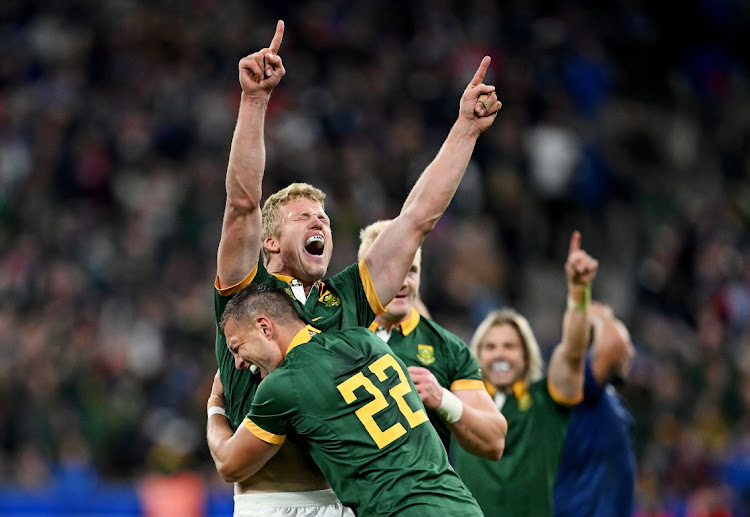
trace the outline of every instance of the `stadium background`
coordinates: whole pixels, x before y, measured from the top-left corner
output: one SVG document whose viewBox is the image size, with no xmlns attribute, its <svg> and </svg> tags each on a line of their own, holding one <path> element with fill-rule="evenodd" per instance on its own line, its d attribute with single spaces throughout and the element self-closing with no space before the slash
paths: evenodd
<svg viewBox="0 0 750 517">
<path fill-rule="evenodd" d="M 423 296 L 435 319 L 466 339 L 489 308 L 509 303 L 528 315 L 547 353 L 559 335 L 565 294 L 562 267 L 571 230 L 581 229 L 584 246 L 601 264 L 593 295 L 610 303 L 630 326 L 639 353 L 625 397 L 636 419 L 638 515 L 750 515 L 750 155 L 750 89 L 746 38 L 750 6 L 739 0 L 507 1 L 355 1 L 279 2 L 134 0 L 38 2 L 6 0 L 0 4 L 0 515 L 138 515 L 164 501 L 180 502 L 206 515 L 231 515 L 231 489 L 216 476 L 205 443 L 205 403 L 215 369 L 211 291 L 224 198 L 224 175 L 239 97 L 236 61 L 270 42 L 277 18 L 287 22 L 281 53 L 288 73 L 272 96 L 267 123 L 266 195 L 293 181 L 308 181 L 326 190 L 336 241 L 332 273 L 355 260 L 358 228 L 374 220 L 394 216 L 418 174 L 433 156 L 456 116 L 460 93 L 485 53 L 494 58 L 486 82 L 495 84 L 504 107 L 493 127 L 482 136 L 454 202 L 424 246 Z"/>
</svg>

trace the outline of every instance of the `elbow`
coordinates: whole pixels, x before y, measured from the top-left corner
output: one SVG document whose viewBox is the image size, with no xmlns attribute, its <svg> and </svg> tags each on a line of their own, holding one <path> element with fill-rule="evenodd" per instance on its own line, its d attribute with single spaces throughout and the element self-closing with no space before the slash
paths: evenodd
<svg viewBox="0 0 750 517">
<path fill-rule="evenodd" d="M 418 212 L 415 207 L 405 207 L 398 217 L 400 226 L 404 228 L 410 228 L 413 233 L 419 235 L 422 240 L 432 231 L 441 217 L 442 213 L 424 214 Z"/>
<path fill-rule="evenodd" d="M 501 414 L 500 428 L 496 434 L 490 445 L 489 451 L 490 455 L 489 459 L 498 460 L 503 456 L 505 445 L 505 439 L 508 427 L 506 418 Z"/>
<path fill-rule="evenodd" d="M 496 461 L 502 458 L 504 452 L 505 442 L 504 436 L 499 438 L 496 438 L 486 443 L 484 448 L 480 451 L 478 451 L 478 455 L 486 459 Z"/>
<path fill-rule="evenodd" d="M 503 437 L 495 441 L 497 442 L 491 450 L 491 455 L 490 459 L 494 460 L 498 460 L 502 458 L 504 452 L 505 444 L 505 438 Z"/>
<path fill-rule="evenodd" d="M 242 481 L 248 477 L 248 474 L 236 466 L 231 464 L 231 462 L 222 462 L 216 461 L 216 467 L 217 471 L 222 479 L 226 482 L 232 483 Z"/>
<path fill-rule="evenodd" d="M 239 194 L 228 191 L 226 202 L 226 212 L 236 217 L 246 216 L 260 209 L 259 204 L 249 196 L 244 194 Z"/>
<path fill-rule="evenodd" d="M 499 460 L 503 456 L 505 445 L 505 438 L 507 434 L 508 426 L 507 421 L 501 413 L 500 416 L 499 428 L 495 434 L 495 437 L 492 441 L 489 451 L 491 455 L 488 459 Z"/>
</svg>

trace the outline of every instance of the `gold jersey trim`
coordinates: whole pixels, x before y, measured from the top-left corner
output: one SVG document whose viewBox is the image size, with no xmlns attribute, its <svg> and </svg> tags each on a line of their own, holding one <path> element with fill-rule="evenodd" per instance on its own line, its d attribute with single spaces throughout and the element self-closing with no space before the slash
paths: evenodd
<svg viewBox="0 0 750 517">
<path fill-rule="evenodd" d="M 568 406 L 572 406 L 576 405 L 582 401 L 584 396 L 583 391 L 579 391 L 577 395 L 571 398 L 569 398 L 564 395 L 557 390 L 548 379 L 547 384 L 547 388 L 553 400 L 558 403 L 564 405 Z"/>
<path fill-rule="evenodd" d="M 314 334 L 320 333 L 320 331 L 309 325 L 308 325 L 298 332 L 292 340 L 288 348 L 286 353 L 287 353 L 297 346 L 304 343 L 309 342 Z"/>
<path fill-rule="evenodd" d="M 485 389 L 485 385 L 483 381 L 475 379 L 456 379 L 450 386 L 450 391 L 467 390 L 480 390 L 480 391 Z"/>
<path fill-rule="evenodd" d="M 244 280 L 236 284 L 222 288 L 218 274 L 215 279 L 215 287 L 221 296 L 227 296 L 235 294 L 241 290 L 249 285 L 255 277 L 258 271 L 258 267 L 257 262 L 253 269 Z"/>
<path fill-rule="evenodd" d="M 376 316 L 385 312 L 385 309 L 379 299 L 374 286 L 373 281 L 364 259 L 358 263 L 361 280 L 366 296 L 371 308 Z"/>
<path fill-rule="evenodd" d="M 278 435 L 268 432 L 264 430 L 258 426 L 247 417 L 243 421 L 243 425 L 254 435 L 261 440 L 267 443 L 280 445 L 284 443 L 286 436 L 284 435 Z"/>
</svg>

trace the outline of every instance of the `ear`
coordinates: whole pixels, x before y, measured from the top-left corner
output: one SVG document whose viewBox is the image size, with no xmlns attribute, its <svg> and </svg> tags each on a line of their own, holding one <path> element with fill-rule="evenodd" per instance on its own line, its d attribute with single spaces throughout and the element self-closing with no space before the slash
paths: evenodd
<svg viewBox="0 0 750 517">
<path fill-rule="evenodd" d="M 273 323 L 270 319 L 265 316 L 261 315 L 256 318 L 256 326 L 262 333 L 266 338 L 270 338 L 272 334 L 273 330 Z"/>
<path fill-rule="evenodd" d="M 270 253 L 275 254 L 280 252 L 280 247 L 278 242 L 275 237 L 266 237 L 263 243 L 265 249 Z"/>
</svg>

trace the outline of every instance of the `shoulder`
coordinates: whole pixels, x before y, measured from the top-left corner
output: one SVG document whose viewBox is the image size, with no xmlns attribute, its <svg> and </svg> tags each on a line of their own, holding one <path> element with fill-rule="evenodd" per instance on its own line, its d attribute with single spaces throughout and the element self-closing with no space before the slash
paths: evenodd
<svg viewBox="0 0 750 517">
<path fill-rule="evenodd" d="M 286 365 L 282 364 L 280 367 L 272 371 L 259 383 L 254 402 L 277 402 L 284 399 L 290 394 L 289 391 L 295 384 L 290 380 L 293 375 L 294 367 L 290 368 L 288 364 Z"/>
<path fill-rule="evenodd" d="M 468 347 L 462 339 L 433 320 L 422 316 L 417 327 L 418 331 L 426 333 L 431 333 L 435 335 L 443 345 L 453 350 L 468 350 Z"/>
<path fill-rule="evenodd" d="M 345 285 L 355 281 L 359 282 L 360 276 L 359 263 L 355 263 L 348 266 L 339 272 L 323 281 L 328 285 L 334 286 L 341 285 Z"/>
</svg>

